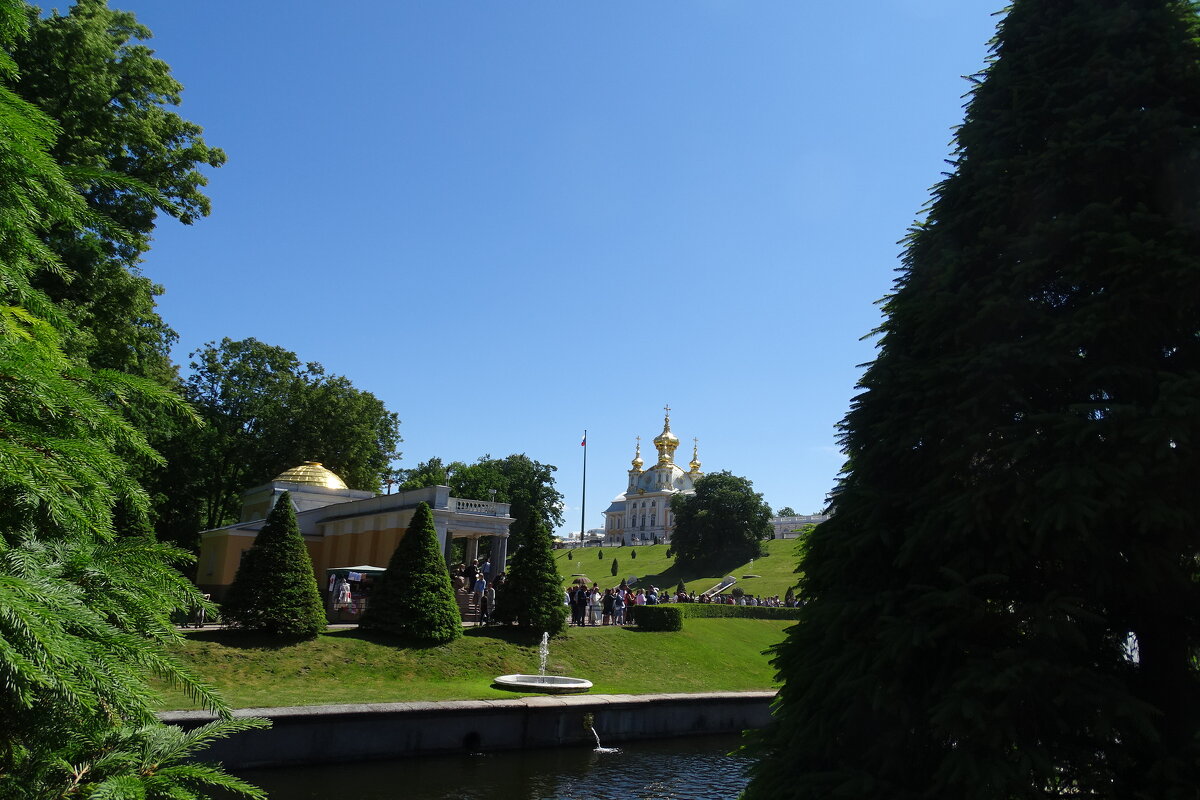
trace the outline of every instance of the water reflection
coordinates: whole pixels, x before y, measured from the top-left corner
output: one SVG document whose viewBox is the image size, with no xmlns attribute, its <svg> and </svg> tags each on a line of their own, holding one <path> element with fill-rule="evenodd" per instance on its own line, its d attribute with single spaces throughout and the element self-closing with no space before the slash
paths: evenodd
<svg viewBox="0 0 1200 800">
<path fill-rule="evenodd" d="M 600 753 L 581 748 L 513 752 L 269 770 L 242 771 L 237 774 L 268 790 L 273 800 L 350 797 L 360 800 L 404 799 L 409 800 L 733 800 L 745 786 L 747 759 L 729 754 L 740 743 L 736 735 L 621 744 L 619 752 Z"/>
</svg>

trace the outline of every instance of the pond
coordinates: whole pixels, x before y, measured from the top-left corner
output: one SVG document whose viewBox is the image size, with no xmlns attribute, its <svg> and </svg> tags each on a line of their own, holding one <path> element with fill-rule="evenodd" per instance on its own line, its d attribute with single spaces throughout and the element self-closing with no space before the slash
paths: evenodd
<svg viewBox="0 0 1200 800">
<path fill-rule="evenodd" d="M 734 800 L 747 783 L 748 758 L 730 754 L 742 741 L 734 735 L 624 743 L 616 752 L 598 752 L 584 748 L 566 748 L 333 765 L 238 771 L 238 775 L 269 791 L 272 800 L 351 797 L 355 800 L 560 800 Z"/>
</svg>

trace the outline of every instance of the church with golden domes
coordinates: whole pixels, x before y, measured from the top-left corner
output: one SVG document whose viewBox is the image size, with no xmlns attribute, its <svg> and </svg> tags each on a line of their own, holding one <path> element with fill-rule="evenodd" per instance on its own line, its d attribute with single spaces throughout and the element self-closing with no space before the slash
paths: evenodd
<svg viewBox="0 0 1200 800">
<path fill-rule="evenodd" d="M 196 584 L 219 601 L 234 579 L 243 554 L 251 547 L 269 512 L 283 493 L 288 492 L 320 586 L 327 589 L 331 573 L 360 575 L 384 571 L 420 502 L 430 505 L 441 549 L 449 555 L 453 539 L 463 539 L 467 562 L 477 557 L 481 538 L 490 536 L 492 563 L 504 564 L 507 550 L 508 529 L 513 520 L 507 503 L 451 497 L 449 486 L 435 486 L 383 495 L 348 488 L 340 477 L 317 462 L 307 462 L 284 472 L 269 482 L 243 492 L 239 523 L 201 533 Z"/>
<path fill-rule="evenodd" d="M 674 462 L 674 455 L 680 443 L 678 437 L 670 430 L 670 407 L 666 405 L 663 431 L 652 440 L 657 452 L 657 462 L 647 470 L 641 456 L 640 441 L 638 437 L 625 491 L 616 496 L 605 512 L 604 542 L 608 545 L 631 545 L 669 542 L 674 528 L 674 517 L 670 507 L 671 498 L 678 494 L 690 494 L 694 492 L 694 482 L 704 476 L 698 456 L 698 440 L 694 439 L 692 459 L 686 472 Z"/>
</svg>

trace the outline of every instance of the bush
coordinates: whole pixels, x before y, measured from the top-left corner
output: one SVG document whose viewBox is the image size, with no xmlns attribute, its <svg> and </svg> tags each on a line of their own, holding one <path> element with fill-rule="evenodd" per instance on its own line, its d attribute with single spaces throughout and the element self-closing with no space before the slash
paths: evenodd
<svg viewBox="0 0 1200 800">
<path fill-rule="evenodd" d="M 754 606 L 744 606 L 702 603 L 684 603 L 675 605 L 686 618 L 733 618 L 756 619 L 799 619 L 801 609 L 797 608 Z"/>
<path fill-rule="evenodd" d="M 636 559 L 637 557 L 637 552 L 636 548 L 631 548 L 630 558 L 632 559 Z"/>
<path fill-rule="evenodd" d="M 636 623 L 638 628 L 648 631 L 681 631 L 683 626 L 683 613 L 680 605 L 650 605 L 638 606 L 636 610 Z"/>
<path fill-rule="evenodd" d="M 598 551 L 598 560 L 603 560 L 603 548 L 599 546 Z"/>
<path fill-rule="evenodd" d="M 617 576 L 619 571 L 618 559 L 614 558 L 612 562 L 611 569 L 610 571 L 612 576 Z"/>
<path fill-rule="evenodd" d="M 379 577 L 369 607 L 361 619 L 360 627 L 367 630 L 377 630 L 425 642 L 444 644 L 462 636 L 462 621 L 444 557 L 439 546 L 432 513 L 428 504 L 421 502 L 408 527 L 393 553 L 386 571 Z"/>
<path fill-rule="evenodd" d="M 289 491 L 280 496 L 250 549 L 246 552 L 222 605 L 222 614 L 229 625 L 247 630 L 283 636 L 313 637 L 326 629 L 326 617 L 309 554 L 299 530 Z"/>
</svg>

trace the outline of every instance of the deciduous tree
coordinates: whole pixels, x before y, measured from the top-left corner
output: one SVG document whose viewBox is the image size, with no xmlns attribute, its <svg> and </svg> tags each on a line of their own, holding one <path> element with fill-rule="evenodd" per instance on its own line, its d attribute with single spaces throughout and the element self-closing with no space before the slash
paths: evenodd
<svg viewBox="0 0 1200 800">
<path fill-rule="evenodd" d="M 948 178 L 936 187 L 927 218 L 911 232 L 895 291 L 887 299 L 878 352 L 841 427 L 848 466 L 832 497 L 831 515 L 806 541 L 799 595 L 804 611 L 774 659 L 784 683 L 746 798 L 791 798 L 1191 798 L 1200 784 L 1200 575 L 1200 492 L 1200 245 L 1200 30 L 1195 3 L 1176 0 L 1015 0 L 999 28 L 990 64 L 973 89 Z"/>
<path fill-rule="evenodd" d="M 759 556 L 762 552 L 761 541 L 771 535 L 771 510 L 749 480 L 724 471 L 703 476 L 694 483 L 695 493 L 691 495 L 679 494 L 672 498 L 672 511 L 675 516 L 675 527 L 668 552 L 681 565 L 724 568 Z"/>
</svg>

